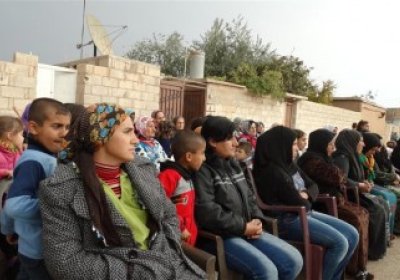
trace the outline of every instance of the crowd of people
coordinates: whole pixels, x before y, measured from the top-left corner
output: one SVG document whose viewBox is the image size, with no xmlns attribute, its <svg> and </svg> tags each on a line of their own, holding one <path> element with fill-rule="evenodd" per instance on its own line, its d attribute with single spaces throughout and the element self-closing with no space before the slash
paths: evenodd
<svg viewBox="0 0 400 280">
<path fill-rule="evenodd" d="M 180 115 L 168 121 L 159 109 L 148 116 L 135 116 L 135 110 L 104 103 L 88 106 L 65 104 L 50 98 L 38 98 L 28 105 L 20 117 L 0 116 L 0 194 L 2 198 L 0 247 L 0 279 L 30 279 L 205 279 L 206 275 L 183 251 L 182 243 L 216 254 L 216 244 L 198 237 L 199 229 L 222 236 L 227 267 L 250 279 L 296 279 L 303 268 L 303 256 L 287 240 L 302 240 L 302 228 L 297 214 L 280 211 L 262 211 L 257 204 L 255 193 L 268 205 L 302 206 L 306 208 L 311 242 L 325 247 L 322 271 L 324 279 L 342 279 L 345 273 L 355 279 L 374 279 L 367 269 L 368 260 L 382 259 L 400 229 L 400 207 L 397 207 L 400 195 L 400 143 L 390 142 L 386 147 L 381 136 L 369 130 L 368 122 L 362 120 L 353 128 L 339 130 L 330 126 L 317 129 L 308 135 L 302 131 L 275 124 L 267 130 L 262 122 L 237 118 L 232 121 L 222 116 L 207 116 L 187 121 Z M 330 216 L 317 199 L 319 193 L 337 197 L 338 218 Z M 279 237 L 266 232 L 263 226 L 267 215 L 278 220 Z"/>
</svg>

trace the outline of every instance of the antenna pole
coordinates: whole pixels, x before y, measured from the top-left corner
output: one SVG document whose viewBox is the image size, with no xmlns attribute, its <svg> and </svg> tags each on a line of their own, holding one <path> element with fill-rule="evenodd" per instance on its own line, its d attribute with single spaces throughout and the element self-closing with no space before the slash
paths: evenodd
<svg viewBox="0 0 400 280">
<path fill-rule="evenodd" d="M 83 57 L 83 46 L 84 32 L 85 18 L 85 14 L 86 0 L 82 1 L 84 2 L 83 7 L 83 19 L 82 23 L 81 38 L 81 42 L 80 46 L 81 44 L 80 59 L 84 58 Z"/>
</svg>

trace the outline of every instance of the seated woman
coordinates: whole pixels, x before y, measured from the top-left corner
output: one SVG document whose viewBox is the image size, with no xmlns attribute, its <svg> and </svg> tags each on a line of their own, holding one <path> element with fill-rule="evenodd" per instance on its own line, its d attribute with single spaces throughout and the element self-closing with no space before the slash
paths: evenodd
<svg viewBox="0 0 400 280">
<path fill-rule="evenodd" d="M 165 161 L 168 157 L 160 143 L 154 138 L 156 131 L 155 125 L 153 119 L 150 117 L 140 117 L 137 121 L 135 125 L 136 130 L 137 130 L 140 142 L 136 145 L 135 151 L 136 155 L 147 158 L 156 165 L 158 171 L 160 168 L 160 162 Z"/>
<path fill-rule="evenodd" d="M 295 132 L 289 128 L 281 126 L 277 126 L 267 131 L 258 138 L 255 156 L 255 160 L 253 170 L 255 181 L 260 197 L 266 204 L 273 205 L 305 206 L 308 211 L 308 222 L 311 242 L 325 247 L 323 271 L 323 279 L 341 279 L 343 271 L 350 259 L 358 243 L 358 233 L 354 227 L 334 217 L 320 213 L 311 210 L 311 204 L 315 200 L 318 193 L 318 186 L 302 172 L 296 165 L 294 161 L 297 155 L 297 141 Z M 302 231 L 298 215 L 289 213 L 281 213 L 277 215 L 279 223 L 279 229 L 283 237 L 292 240 L 302 240 Z"/>
<path fill-rule="evenodd" d="M 369 213 L 369 242 L 368 255 L 369 259 L 378 259 L 383 257 L 386 251 L 387 244 L 385 207 L 386 203 L 383 199 L 370 194 L 373 186 L 365 179 L 362 166 L 359 161 L 359 156 L 362 152 L 364 145 L 363 139 L 360 133 L 354 130 L 346 129 L 339 133 L 335 142 L 337 150 L 333 154 L 333 160 L 335 165 L 339 167 L 345 176 L 346 182 L 346 186 L 350 188 L 358 188 L 359 194 L 360 205 L 366 209 Z M 350 200 L 355 201 L 356 197 L 348 195 Z"/>
<path fill-rule="evenodd" d="M 395 215 L 397 204 L 397 198 L 395 194 L 390 190 L 382 185 L 374 184 L 378 182 L 389 182 L 390 176 L 394 180 L 396 177 L 390 174 L 378 171 L 378 169 L 375 158 L 375 155 L 378 150 L 381 149 L 381 143 L 379 137 L 374 133 L 363 133 L 364 146 L 362 152 L 359 156 L 359 160 L 362 168 L 364 172 L 364 177 L 372 186 L 371 194 L 382 197 L 386 201 L 389 206 L 387 209 L 388 221 L 390 226 L 390 230 L 391 231 L 387 232 L 388 236 L 388 240 L 391 240 L 391 237 L 394 238 L 393 232 L 394 228 Z"/>
<path fill-rule="evenodd" d="M 238 163 L 234 158 L 237 141 L 233 135 L 235 128 L 233 122 L 224 117 L 214 116 L 208 116 L 202 127 L 202 135 L 206 141 L 206 161 L 196 175 L 195 185 L 196 191 L 196 202 L 195 209 L 197 222 L 199 227 L 223 237 L 226 261 L 229 268 L 245 275 L 245 279 L 295 279 L 302 267 L 302 257 L 296 249 L 284 241 L 263 231 L 262 225 L 263 215 L 257 205 L 250 189 Z"/>
<path fill-rule="evenodd" d="M 354 226 L 358 231 L 360 238 L 359 244 L 352 257 L 346 269 L 347 273 L 355 277 L 355 279 L 372 279 L 373 275 L 367 272 L 366 268 L 368 259 L 368 231 L 369 215 L 367 210 L 345 199 L 344 175 L 340 169 L 333 164 L 332 155 L 335 149 L 335 133 L 325 129 L 319 129 L 309 133 L 309 142 L 307 151 L 298 159 L 297 163 L 301 170 L 317 184 L 320 192 L 328 194 L 337 198 L 338 206 L 338 214 L 339 218 Z"/>
<path fill-rule="evenodd" d="M 43 182 L 39 190 L 40 205 L 43 225 L 44 260 L 53 279 L 204 279 L 204 273 L 183 254 L 175 208 L 170 201 L 165 198 L 165 194 L 156 176 L 156 170 L 149 160 L 134 156 L 134 148 L 138 141 L 134 133 L 132 121 L 122 108 L 106 104 L 100 104 L 92 107 L 93 111 L 84 113 L 77 121 L 74 137 L 70 147 L 73 154 L 72 162 L 58 166 L 53 177 Z"/>
</svg>

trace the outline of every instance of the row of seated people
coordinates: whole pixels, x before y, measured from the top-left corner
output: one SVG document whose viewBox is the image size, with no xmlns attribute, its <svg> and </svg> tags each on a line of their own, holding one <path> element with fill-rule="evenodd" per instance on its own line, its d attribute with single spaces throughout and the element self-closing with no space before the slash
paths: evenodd
<svg viewBox="0 0 400 280">
<path fill-rule="evenodd" d="M 182 254 L 180 238 L 194 245 L 196 237 L 196 224 L 193 218 L 194 212 L 199 227 L 221 235 L 224 239 L 225 250 L 228 266 L 244 274 L 247 279 L 295 279 L 302 268 L 302 257 L 296 249 L 281 239 L 264 232 L 262 227 L 264 215 L 257 206 L 250 186 L 234 157 L 237 141 L 233 136 L 235 128 L 232 122 L 222 117 L 210 117 L 204 122 L 201 134 L 205 140 L 190 133 L 174 140 L 175 163 L 166 163 L 159 176 L 169 195 L 178 209 L 178 214 L 187 211 L 186 215 L 176 215 L 160 190 L 154 167 L 139 157 L 134 158 L 134 147 L 138 142 L 133 130 L 133 124 L 123 109 L 105 104 L 92 106 L 90 111 L 81 112 L 72 126 L 72 143 L 68 152 L 71 162 L 59 165 L 53 176 L 43 182 L 39 190 L 39 200 L 36 193 L 21 193 L 18 187 L 27 171 L 26 159 L 19 162 L 15 171 L 15 177 L 3 214 L 13 217 L 13 203 L 22 201 L 28 195 L 31 203 L 40 203 L 40 212 L 30 213 L 33 217 L 21 219 L 14 215 L 17 226 L 9 230 L 19 231 L 19 251 L 23 272 L 30 274 L 27 279 L 76 279 L 80 278 L 117 279 L 200 279 L 205 277 L 201 270 Z M 312 241 L 326 248 L 323 271 L 323 279 L 339 279 L 358 244 L 359 234 L 354 227 L 335 218 L 310 210 L 319 189 L 294 163 L 296 152 L 296 139 L 292 130 L 279 126 L 264 133 L 257 141 L 254 166 L 255 182 L 264 201 L 270 204 L 303 205 L 309 210 L 309 222 Z M 70 115 L 57 102 L 41 99 L 34 104 L 31 114 L 32 136 L 29 149 L 53 154 L 61 148 L 60 140 L 65 138 Z M 284 213 L 271 213 L 279 219 L 280 236 L 295 239 L 301 236 L 298 224 L 298 217 Z M 62 123 L 62 129 L 54 140 L 49 135 L 49 130 L 38 129 L 48 125 L 54 128 Z M 33 260 L 39 260 L 35 265 L 42 268 L 40 277 L 36 275 L 28 264 Z M 41 234 L 28 238 L 23 231 L 28 225 Z M 2 231 L 10 236 L 6 223 L 2 223 Z M 203 248 L 213 252 L 212 244 L 205 244 Z M 180 171 L 178 175 L 167 171 L 171 168 Z M 55 161 L 49 157 L 42 159 L 47 163 Z M 356 276 L 368 277 L 365 270 Z M 43 221 L 43 239 L 40 222 L 40 214 Z M 25 153 L 27 158 L 35 153 Z M 190 175 L 194 175 L 192 186 Z M 178 223 L 182 232 L 178 234 Z M 36 119 L 42 113 L 41 120 Z M 191 195 L 182 195 L 188 191 Z"/>
</svg>

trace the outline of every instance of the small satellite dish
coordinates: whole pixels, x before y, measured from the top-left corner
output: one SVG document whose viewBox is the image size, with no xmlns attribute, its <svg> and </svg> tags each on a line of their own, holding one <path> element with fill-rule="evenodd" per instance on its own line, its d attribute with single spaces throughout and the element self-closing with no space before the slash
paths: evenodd
<svg viewBox="0 0 400 280">
<path fill-rule="evenodd" d="M 98 49 L 101 53 L 103 55 L 111 55 L 113 54 L 112 47 L 112 43 L 109 38 L 104 27 L 96 17 L 92 15 L 88 15 L 87 14 L 86 19 L 88 26 L 88 28 L 94 44 Z"/>
</svg>

